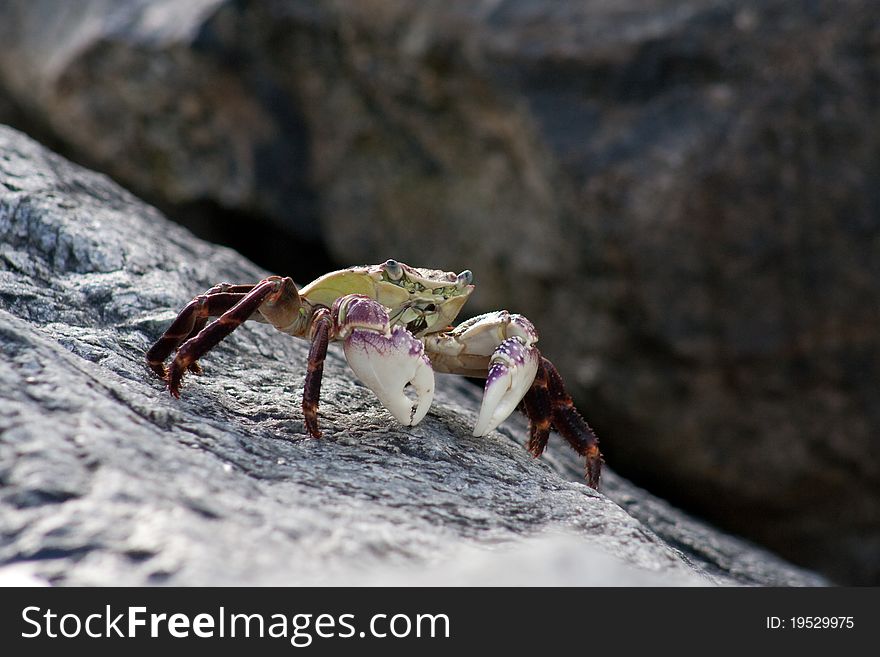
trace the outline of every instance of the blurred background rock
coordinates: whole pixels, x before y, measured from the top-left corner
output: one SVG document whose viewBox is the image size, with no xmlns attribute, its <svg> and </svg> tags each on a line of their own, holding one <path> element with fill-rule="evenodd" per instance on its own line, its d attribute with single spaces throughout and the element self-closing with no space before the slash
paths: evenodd
<svg viewBox="0 0 880 657">
<path fill-rule="evenodd" d="M 846 584 L 880 584 L 880 159 L 880 9 L 874 0 L 646 0 L 338 1 L 8 0 L 0 5 L 0 120 L 21 128 L 68 156 L 107 173 L 201 235 L 234 247 L 267 268 L 303 281 L 332 268 L 393 258 L 418 265 L 475 272 L 478 288 L 470 312 L 507 308 L 527 314 L 541 329 L 543 350 L 558 363 L 615 469 L 654 492 Z"/>
</svg>

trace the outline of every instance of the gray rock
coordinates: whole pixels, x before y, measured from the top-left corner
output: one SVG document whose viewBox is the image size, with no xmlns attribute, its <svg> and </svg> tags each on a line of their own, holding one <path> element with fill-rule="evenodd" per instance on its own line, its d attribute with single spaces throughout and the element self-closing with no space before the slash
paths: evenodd
<svg viewBox="0 0 880 657">
<path fill-rule="evenodd" d="M 188 378 L 181 401 L 173 400 L 144 367 L 143 352 L 191 296 L 220 280 L 255 281 L 265 273 L 230 250 L 203 243 L 102 176 L 70 164 L 14 130 L 0 128 L 0 522 L 0 583 L 141 585 L 404 583 L 700 585 L 713 584 L 819 585 L 825 580 L 688 518 L 607 472 L 604 489 L 623 500 L 625 507 L 583 484 L 577 463 L 554 443 L 545 459 L 534 459 L 520 446 L 525 426 L 517 419 L 483 439 L 470 436 L 480 391 L 457 378 L 440 378 L 434 407 L 420 425 L 408 429 L 395 423 L 366 389 L 354 380 L 337 348 L 328 354 L 320 415 L 325 438 L 307 439 L 299 407 L 307 345 L 255 323 L 242 326 L 203 360 L 204 376 Z"/>
<path fill-rule="evenodd" d="M 874 440 L 880 426 L 877 237 L 880 206 L 876 180 L 880 165 L 878 25 L 874 0 L 813 1 L 646 0 L 618 4 L 569 0 L 307 2 L 7 0 L 0 9 L 0 86 L 29 126 L 138 192 L 178 210 L 201 203 L 271 220 L 298 238 L 322 239 L 338 262 L 348 265 L 394 258 L 449 269 L 474 269 L 480 290 L 471 303 L 475 312 L 507 306 L 539 319 L 543 342 L 604 437 L 605 452 L 631 477 L 700 513 L 848 583 L 880 583 L 880 457 Z M 290 274 L 307 255 L 267 238 L 253 250 Z M 241 222 L 240 240 L 254 240 L 251 220 Z"/>
</svg>

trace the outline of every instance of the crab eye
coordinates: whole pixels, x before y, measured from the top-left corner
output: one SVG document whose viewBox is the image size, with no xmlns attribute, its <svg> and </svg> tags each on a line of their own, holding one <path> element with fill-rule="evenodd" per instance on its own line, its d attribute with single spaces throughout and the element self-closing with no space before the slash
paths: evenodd
<svg viewBox="0 0 880 657">
<path fill-rule="evenodd" d="M 388 259 L 384 264 L 384 268 L 389 278 L 393 280 L 399 280 L 403 274 L 402 269 L 399 263 L 392 259 Z"/>
<path fill-rule="evenodd" d="M 457 279 L 457 287 L 462 288 L 473 283 L 473 273 L 469 270 L 465 270 L 458 274 Z"/>
</svg>

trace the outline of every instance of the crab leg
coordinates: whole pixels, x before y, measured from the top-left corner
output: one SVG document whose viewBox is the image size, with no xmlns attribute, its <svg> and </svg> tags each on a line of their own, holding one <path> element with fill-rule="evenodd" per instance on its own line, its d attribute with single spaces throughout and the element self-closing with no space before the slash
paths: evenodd
<svg viewBox="0 0 880 657">
<path fill-rule="evenodd" d="M 291 280 L 275 276 L 264 279 L 241 297 L 233 306 L 221 314 L 219 318 L 204 328 L 196 335 L 186 340 L 178 350 L 165 377 L 169 390 L 173 396 L 178 397 L 181 380 L 185 372 L 200 358 L 245 321 L 246 321 L 265 303 L 273 312 L 262 313 L 269 319 L 274 314 L 288 315 L 292 314 L 291 306 L 298 308 L 299 298 L 290 296 L 291 286 L 295 295 L 296 289 Z M 187 327 L 190 334 L 198 318 L 197 312 Z"/>
<path fill-rule="evenodd" d="M 548 443 L 550 431 L 552 427 L 553 409 L 548 387 L 547 372 L 543 364 L 544 357 L 537 370 L 535 380 L 523 399 L 523 409 L 529 420 L 529 438 L 526 448 L 533 456 L 538 457 L 543 453 Z"/>
<path fill-rule="evenodd" d="M 338 339 L 344 339 L 344 351 L 350 367 L 361 381 L 374 392 L 386 409 L 402 424 L 411 426 L 420 422 L 427 412 L 433 399 L 434 383 L 433 371 L 424 351 L 424 345 L 403 326 L 390 326 L 387 309 L 377 302 L 363 295 L 346 295 L 335 301 L 332 311 Z M 409 384 L 416 394 L 416 401 L 411 400 L 403 391 Z"/>
<path fill-rule="evenodd" d="M 147 363 L 151 370 L 163 379 L 167 373 L 164 363 L 165 359 L 182 343 L 198 334 L 205 326 L 211 316 L 220 316 L 238 303 L 253 286 L 233 286 L 227 283 L 221 283 L 191 300 L 165 332 L 146 354 Z M 192 371 L 199 372 L 198 364 L 194 361 L 189 365 Z"/>
<path fill-rule="evenodd" d="M 562 379 L 554 365 L 548 359 L 541 357 L 541 368 L 546 374 L 546 380 L 552 411 L 552 422 L 557 430 L 577 453 L 585 458 L 585 467 L 587 483 L 591 488 L 598 489 L 603 459 L 598 446 L 598 439 L 592 429 L 582 417 L 575 407 L 572 399 L 565 389 Z"/>
<path fill-rule="evenodd" d="M 535 457 L 540 456 L 546 447 L 551 426 L 555 428 L 577 453 L 585 458 L 585 467 L 587 483 L 593 488 L 597 490 L 600 477 L 603 460 L 598 447 L 598 440 L 592 429 L 576 409 L 570 396 L 565 389 L 562 379 L 554 365 L 546 358 L 542 357 L 533 385 L 523 400 L 524 411 L 529 419 L 529 428 L 530 436 L 527 448 Z"/>
<path fill-rule="evenodd" d="M 323 372 L 324 363 L 333 326 L 333 322 L 328 309 L 321 307 L 316 310 L 312 318 L 311 330 L 312 338 L 308 359 L 308 368 L 304 384 L 302 407 L 306 426 L 309 433 L 313 438 L 321 438 L 321 433 L 318 426 L 317 415 Z"/>
</svg>

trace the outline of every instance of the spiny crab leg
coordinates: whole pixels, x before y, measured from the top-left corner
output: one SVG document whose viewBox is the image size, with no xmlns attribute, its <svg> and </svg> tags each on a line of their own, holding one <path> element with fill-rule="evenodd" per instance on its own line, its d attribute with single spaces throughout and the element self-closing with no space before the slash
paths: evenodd
<svg viewBox="0 0 880 657">
<path fill-rule="evenodd" d="M 424 419 L 433 399 L 434 377 L 430 362 L 424 352 L 424 345 L 403 326 L 390 327 L 388 314 L 385 307 L 368 297 L 361 295 L 348 295 L 335 300 L 332 311 L 338 339 L 344 339 L 344 352 L 349 365 L 359 379 L 374 392 L 386 409 L 402 424 L 412 426 Z M 414 402 L 403 392 L 406 385 L 411 385 L 417 397 Z"/>
<path fill-rule="evenodd" d="M 598 444 L 597 436 L 575 407 L 572 399 L 566 390 L 561 377 L 555 367 L 548 359 L 541 357 L 535 381 L 523 400 L 524 410 L 529 420 L 530 437 L 526 448 L 536 457 L 541 455 L 548 443 L 550 428 L 554 427 L 576 452 L 585 458 L 585 473 L 589 487 L 598 489 L 603 460 Z"/>
</svg>

